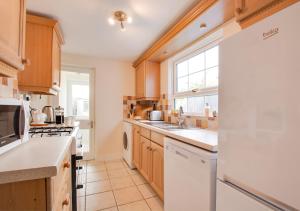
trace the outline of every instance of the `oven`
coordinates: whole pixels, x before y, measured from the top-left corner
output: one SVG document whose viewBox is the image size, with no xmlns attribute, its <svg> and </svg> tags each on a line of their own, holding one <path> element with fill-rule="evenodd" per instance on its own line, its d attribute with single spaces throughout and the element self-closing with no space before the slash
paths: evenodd
<svg viewBox="0 0 300 211">
<path fill-rule="evenodd" d="M 7 151 L 28 140 L 29 120 L 29 105 L 27 101 L 22 101 L 15 99 L 0 99 L 0 154 L 1 154 Z"/>
</svg>

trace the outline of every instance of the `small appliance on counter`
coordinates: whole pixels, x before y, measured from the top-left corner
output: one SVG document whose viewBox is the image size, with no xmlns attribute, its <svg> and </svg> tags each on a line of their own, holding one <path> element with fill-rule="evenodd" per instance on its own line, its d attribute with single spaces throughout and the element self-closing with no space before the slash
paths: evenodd
<svg viewBox="0 0 300 211">
<path fill-rule="evenodd" d="M 17 146 L 29 140 L 28 132 L 29 128 L 29 102 L 15 99 L 9 99 L 1 98 L 0 101 L 0 155 Z"/>
<path fill-rule="evenodd" d="M 33 109 L 32 108 L 31 113 L 32 120 L 30 124 L 32 126 L 43 126 L 48 124 L 46 122 L 45 124 L 47 117 L 47 115 L 46 114 L 41 112 L 41 111 L 37 109 Z"/>
<path fill-rule="evenodd" d="M 60 106 L 59 106 L 55 108 L 55 120 L 56 124 L 63 124 L 64 122 L 64 108 Z"/>
<path fill-rule="evenodd" d="M 54 112 L 54 108 L 51 106 L 44 106 L 42 110 L 42 114 L 43 113 L 47 115 L 46 121 L 45 119 L 45 123 L 49 123 L 50 124 L 55 122 Z"/>
<path fill-rule="evenodd" d="M 158 110 L 154 110 L 152 111 L 148 111 L 147 114 L 148 120 L 153 121 L 162 121 L 163 119 L 163 111 Z"/>
</svg>

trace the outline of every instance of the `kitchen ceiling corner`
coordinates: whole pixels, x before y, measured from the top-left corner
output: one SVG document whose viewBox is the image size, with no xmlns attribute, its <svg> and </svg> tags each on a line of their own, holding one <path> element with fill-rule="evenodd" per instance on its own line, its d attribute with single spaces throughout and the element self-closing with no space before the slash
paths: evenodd
<svg viewBox="0 0 300 211">
<path fill-rule="evenodd" d="M 71 2 L 68 0 L 27 0 L 27 9 L 32 12 L 36 12 L 48 15 L 55 18 L 60 22 L 65 39 L 65 44 L 62 48 L 63 52 L 90 56 L 102 58 L 126 61 L 133 61 L 144 51 L 173 23 L 189 8 L 199 0 L 164 0 L 166 1 L 154 0 L 150 1 L 146 0 L 132 1 L 134 0 L 74 0 Z M 134 19 L 134 22 L 126 27 L 127 29 L 124 34 L 107 24 L 107 20 L 111 15 L 112 11 L 118 10 L 123 10 Z"/>
</svg>

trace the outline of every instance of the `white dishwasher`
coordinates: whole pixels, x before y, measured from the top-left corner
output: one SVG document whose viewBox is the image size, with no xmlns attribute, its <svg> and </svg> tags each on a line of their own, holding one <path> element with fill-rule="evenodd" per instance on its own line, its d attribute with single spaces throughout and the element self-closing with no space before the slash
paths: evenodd
<svg viewBox="0 0 300 211">
<path fill-rule="evenodd" d="M 164 205 L 165 211 L 215 211 L 216 207 L 216 173 L 217 153 L 213 153 L 178 141 L 170 138 L 165 138 L 164 157 Z"/>
</svg>

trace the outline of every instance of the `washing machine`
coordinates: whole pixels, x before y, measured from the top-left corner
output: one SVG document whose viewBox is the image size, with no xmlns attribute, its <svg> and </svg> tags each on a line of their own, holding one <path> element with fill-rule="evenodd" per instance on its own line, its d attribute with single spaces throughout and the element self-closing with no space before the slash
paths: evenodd
<svg viewBox="0 0 300 211">
<path fill-rule="evenodd" d="M 133 163 L 133 126 L 132 124 L 127 122 L 123 122 L 123 158 L 131 169 L 134 169 L 135 167 Z"/>
</svg>

